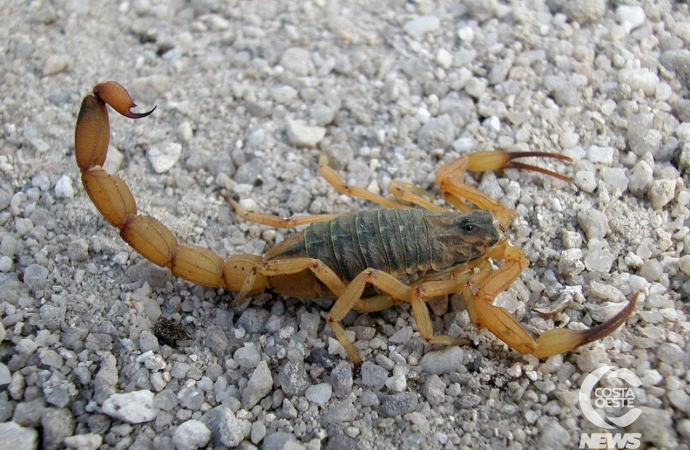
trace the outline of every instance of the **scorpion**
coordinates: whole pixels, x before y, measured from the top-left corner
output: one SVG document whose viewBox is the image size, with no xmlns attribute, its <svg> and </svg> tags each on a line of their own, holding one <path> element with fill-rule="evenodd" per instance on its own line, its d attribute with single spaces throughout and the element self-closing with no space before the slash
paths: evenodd
<svg viewBox="0 0 690 450">
<path fill-rule="evenodd" d="M 335 301 L 327 315 L 327 323 L 351 360 L 357 365 L 362 361 L 341 322 L 352 309 L 361 313 L 380 311 L 402 302 L 409 303 L 421 338 L 430 345 L 465 345 L 472 342 L 465 338 L 434 334 L 427 302 L 437 297 L 461 294 L 472 322 L 476 327 L 484 327 L 517 352 L 543 358 L 567 352 L 608 335 L 622 325 L 634 310 L 639 291 L 617 315 L 603 323 L 583 330 L 560 328 L 548 330 L 535 339 L 507 310 L 493 304 L 496 296 L 508 289 L 528 266 L 528 260 L 522 251 L 510 244 L 504 235 L 517 213 L 462 181 L 466 172 L 486 172 L 509 168 L 531 170 L 569 182 L 569 178 L 543 168 L 513 161 L 523 157 L 554 158 L 571 162 L 568 156 L 543 152 L 481 151 L 460 157 L 440 168 L 436 176 L 436 183 L 453 210 L 438 206 L 425 190 L 401 181 L 391 182 L 392 199 L 349 184 L 330 165 L 326 152 L 319 159 L 319 172 L 338 192 L 378 203 L 384 208 L 348 214 L 322 214 L 286 218 L 244 210 L 234 199 L 228 199 L 239 216 L 259 224 L 283 228 L 307 227 L 274 246 L 265 255 L 235 254 L 225 260 L 211 250 L 197 246 L 181 245 L 171 231 L 154 217 L 139 214 L 133 195 L 123 180 L 106 172 L 103 168 L 109 146 L 110 130 L 107 105 L 123 116 L 133 119 L 145 118 L 156 109 L 141 113 L 131 111 L 137 106 L 127 90 L 115 81 L 98 84 L 82 101 L 75 129 L 75 154 L 84 188 L 98 210 L 109 223 L 118 229 L 123 240 L 153 264 L 167 268 L 176 276 L 200 285 L 236 292 L 235 306 L 248 296 L 269 289 L 279 294 L 307 299 Z"/>
</svg>

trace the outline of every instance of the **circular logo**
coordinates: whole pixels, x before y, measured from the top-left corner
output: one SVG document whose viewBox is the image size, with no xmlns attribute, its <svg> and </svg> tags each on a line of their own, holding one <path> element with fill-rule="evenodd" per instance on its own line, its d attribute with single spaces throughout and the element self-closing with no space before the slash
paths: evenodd
<svg viewBox="0 0 690 450">
<path fill-rule="evenodd" d="M 641 385 L 640 379 L 632 372 L 625 368 L 616 369 L 612 366 L 602 366 L 591 373 L 586 377 L 580 389 L 579 396 L 579 403 L 585 417 L 596 426 L 605 429 L 611 429 L 617 426 L 623 428 L 634 422 L 640 415 L 642 411 L 637 408 L 632 408 L 621 417 L 612 417 L 601 414 L 594 409 L 595 405 L 598 409 L 611 408 L 624 408 L 633 406 L 634 396 L 631 387 L 637 387 Z M 612 369 L 614 369 L 607 377 L 619 378 L 627 382 L 630 387 L 596 387 L 600 380 Z M 592 403 L 592 394 L 594 395 L 594 407 Z"/>
</svg>

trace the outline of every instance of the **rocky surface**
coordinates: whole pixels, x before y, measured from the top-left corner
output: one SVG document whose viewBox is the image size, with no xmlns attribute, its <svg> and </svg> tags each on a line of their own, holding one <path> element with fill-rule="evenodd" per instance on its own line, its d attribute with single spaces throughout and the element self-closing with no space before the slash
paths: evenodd
<svg viewBox="0 0 690 450">
<path fill-rule="evenodd" d="M 578 407 L 578 390 L 586 375 L 603 364 L 630 369 L 642 382 L 633 391 L 642 415 L 627 431 L 641 433 L 643 448 L 688 448 L 690 433 L 689 211 L 690 125 L 690 14 L 687 2 L 577 0 L 441 2 L 146 0 L 92 3 L 85 0 L 8 0 L 1 6 L 0 203 L 0 431 L 5 449 L 60 448 L 98 449 L 291 448 L 577 448 L 583 432 L 599 432 Z M 80 100 L 96 82 L 121 81 L 142 108 L 159 107 L 152 116 L 136 122 L 111 114 L 112 140 L 106 169 L 119 174 L 132 189 L 141 209 L 166 223 L 182 241 L 207 247 L 222 255 L 264 252 L 290 233 L 239 220 L 222 195 L 236 195 L 245 209 L 283 216 L 356 211 L 372 205 L 339 194 L 317 175 L 318 155 L 327 150 L 347 182 L 387 195 L 389 181 L 397 178 L 438 194 L 433 175 L 445 163 L 475 150 L 548 151 L 573 156 L 575 163 L 534 162 L 573 178 L 570 184 L 530 172 L 510 170 L 467 177 L 471 183 L 519 212 L 509 236 L 526 254 L 532 265 L 498 301 L 536 334 L 556 326 L 589 327 L 611 316 L 639 289 L 648 292 L 625 327 L 603 340 L 543 361 L 513 352 L 487 332 L 473 328 L 462 300 L 434 309 L 434 330 L 470 337 L 475 346 L 440 349 L 422 343 L 409 308 L 403 305 L 376 314 L 350 315 L 344 321 L 366 363 L 354 371 L 323 320 L 328 306 L 270 294 L 258 296 L 247 310 L 231 309 L 232 294 L 193 286 L 144 261 L 101 218 L 81 188 L 74 158 L 73 131 Z"/>
</svg>

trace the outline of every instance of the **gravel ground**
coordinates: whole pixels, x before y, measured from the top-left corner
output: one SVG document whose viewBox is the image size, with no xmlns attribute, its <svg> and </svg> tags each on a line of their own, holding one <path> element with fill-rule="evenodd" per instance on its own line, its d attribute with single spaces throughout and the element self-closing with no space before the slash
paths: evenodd
<svg viewBox="0 0 690 450">
<path fill-rule="evenodd" d="M 688 168 L 690 164 L 690 19 L 688 3 L 588 0 L 440 2 L 148 0 L 92 3 L 85 0 L 7 0 L 0 5 L 1 106 L 0 161 L 0 431 L 5 448 L 262 448 L 266 449 L 429 448 L 578 448 L 582 432 L 601 432 L 583 416 L 577 394 L 586 374 L 603 365 L 630 369 L 642 382 L 632 391 L 642 414 L 626 431 L 641 433 L 641 448 L 690 448 L 690 324 L 688 317 L 690 257 Z M 372 205 L 339 195 L 317 175 L 318 156 L 324 149 L 337 156 L 336 166 L 349 182 L 386 194 L 390 179 L 403 179 L 438 194 L 432 178 L 442 164 L 474 150 L 551 151 L 573 156 L 574 164 L 538 162 L 573 178 L 571 185 L 539 174 L 508 170 L 467 179 L 519 212 L 510 240 L 525 251 L 532 265 L 499 301 L 535 333 L 558 326 L 591 326 L 611 316 L 639 289 L 647 292 L 625 327 L 603 340 L 544 361 L 512 351 L 488 332 L 472 328 L 462 301 L 434 307 L 434 328 L 470 337 L 476 345 L 441 349 L 422 344 L 409 308 L 402 306 L 376 314 L 348 316 L 345 322 L 366 362 L 355 372 L 325 324 L 323 305 L 270 294 L 258 296 L 246 310 L 231 309 L 232 294 L 192 286 L 149 264 L 129 248 L 97 212 L 82 189 L 74 160 L 73 129 L 80 100 L 94 84 L 111 79 L 123 83 L 143 108 L 159 107 L 151 117 L 136 122 L 111 114 L 112 138 L 107 168 L 125 178 L 143 210 L 167 224 L 182 241 L 209 247 L 221 255 L 264 252 L 287 233 L 239 220 L 220 194 L 235 193 L 247 209 L 284 216 L 362 210 Z M 167 344 L 163 332 L 186 339 Z"/>
</svg>

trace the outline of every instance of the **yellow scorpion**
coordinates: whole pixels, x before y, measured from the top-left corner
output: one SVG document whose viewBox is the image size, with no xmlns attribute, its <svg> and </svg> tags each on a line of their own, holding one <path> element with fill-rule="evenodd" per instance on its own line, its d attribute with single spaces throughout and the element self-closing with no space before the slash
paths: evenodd
<svg viewBox="0 0 690 450">
<path fill-rule="evenodd" d="M 238 253 L 225 260 L 210 250 L 196 246 L 181 245 L 169 229 L 155 218 L 139 214 L 132 193 L 123 180 L 104 171 L 110 136 L 107 104 L 126 118 L 140 119 L 154 112 L 136 113 L 130 110 L 136 106 L 125 88 L 113 81 L 96 85 L 82 102 L 75 130 L 75 152 L 84 188 L 98 210 L 130 246 L 154 264 L 170 269 L 174 275 L 200 285 L 238 292 L 236 304 L 250 294 L 270 289 L 277 293 L 307 299 L 336 300 L 327 316 L 328 325 L 355 364 L 362 361 L 340 321 L 353 309 L 363 313 L 383 310 L 401 302 L 410 303 L 422 340 L 430 344 L 447 345 L 468 344 L 468 339 L 434 334 L 426 302 L 437 297 L 460 293 L 464 298 L 471 321 L 478 327 L 485 327 L 514 350 L 541 358 L 566 352 L 608 335 L 624 323 L 634 309 L 638 294 L 617 314 L 605 323 L 583 330 L 562 328 L 546 331 L 536 340 L 506 309 L 492 305 L 496 296 L 510 287 L 528 265 L 526 256 L 503 237 L 503 232 L 511 225 L 515 212 L 461 181 L 466 171 L 482 172 L 510 168 L 534 170 L 566 181 L 570 180 L 552 171 L 512 161 L 524 157 L 546 157 L 572 161 L 567 157 L 551 153 L 487 151 L 463 156 L 443 166 L 437 173 L 436 181 L 445 198 L 457 210 L 448 210 L 433 203 L 426 192 L 409 184 L 397 181 L 390 183 L 393 200 L 347 184 L 329 164 L 325 153 L 319 161 L 319 173 L 339 192 L 372 201 L 385 208 L 351 214 L 303 216 L 288 218 L 244 211 L 234 200 L 230 201 L 238 214 L 248 220 L 273 227 L 290 228 L 309 225 L 272 248 L 265 256 Z M 498 269 L 491 261 L 504 261 Z"/>
</svg>

